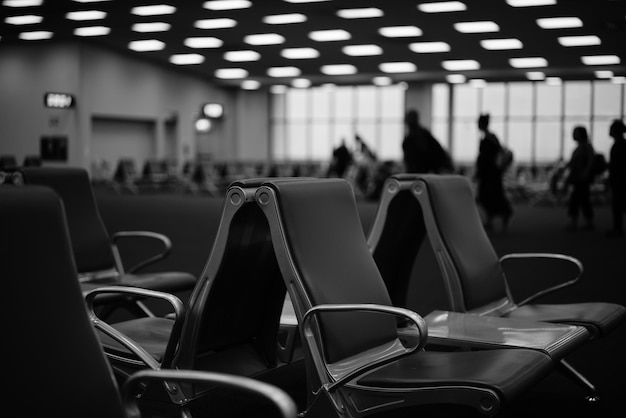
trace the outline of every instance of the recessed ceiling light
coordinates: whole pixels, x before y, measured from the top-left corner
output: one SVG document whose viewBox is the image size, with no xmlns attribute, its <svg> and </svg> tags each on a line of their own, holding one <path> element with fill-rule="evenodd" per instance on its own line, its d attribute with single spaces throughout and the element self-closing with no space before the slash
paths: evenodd
<svg viewBox="0 0 626 418">
<path fill-rule="evenodd" d="M 229 10 L 242 9 L 251 7 L 252 3 L 247 0 L 214 0 L 212 1 L 206 1 L 203 5 L 204 8 L 211 10 L 218 11 Z"/>
<path fill-rule="evenodd" d="M 215 37 L 191 37 L 184 40 L 184 45 L 191 48 L 196 48 L 200 49 L 205 48 L 218 48 L 222 46 L 224 42 L 220 39 Z"/>
<path fill-rule="evenodd" d="M 169 5 L 162 4 L 158 5 L 154 5 L 133 7 L 131 10 L 131 14 L 142 16 L 166 15 L 175 13 L 176 8 Z"/>
<path fill-rule="evenodd" d="M 160 22 L 150 22 L 148 23 L 137 23 L 133 24 L 132 29 L 133 31 L 143 33 L 161 32 L 168 31 L 171 27 L 170 23 Z"/>
<path fill-rule="evenodd" d="M 2 4 L 5 6 L 10 7 L 25 7 L 40 6 L 43 2 L 43 0 L 4 0 Z"/>
<path fill-rule="evenodd" d="M 595 75 L 597 78 L 604 79 L 609 79 L 613 77 L 614 75 L 613 71 L 605 70 L 598 70 L 600 71 L 595 71 Z"/>
<path fill-rule="evenodd" d="M 255 80 L 243 80 L 241 84 L 241 88 L 245 90 L 256 90 L 260 88 L 261 84 L 259 81 Z"/>
<path fill-rule="evenodd" d="M 449 71 L 457 71 L 476 70 L 480 68 L 479 62 L 472 60 L 447 60 L 442 62 L 442 66 Z"/>
<path fill-rule="evenodd" d="M 296 13 L 291 13 L 289 14 L 271 15 L 263 17 L 263 22 L 267 24 L 278 24 L 276 25 L 284 24 L 288 24 L 301 23 L 306 21 L 307 19 L 304 14 Z"/>
<path fill-rule="evenodd" d="M 440 13 L 449 12 L 462 11 L 466 10 L 466 5 L 459 1 L 440 1 L 442 2 L 424 3 L 417 6 L 420 11 L 427 13 Z"/>
<path fill-rule="evenodd" d="M 294 88 L 306 88 L 310 87 L 312 83 L 311 82 L 309 79 L 301 78 L 296 78 L 298 79 L 294 79 L 291 84 Z"/>
<path fill-rule="evenodd" d="M 286 2 L 291 3 L 295 3 L 299 4 L 304 3 L 313 3 L 317 2 L 330 1 L 328 0 L 285 0 Z"/>
<path fill-rule="evenodd" d="M 417 37 L 422 35 L 422 31 L 420 28 L 413 26 L 394 26 L 390 27 L 383 27 L 379 29 L 379 33 L 383 36 L 391 38 L 408 37 Z"/>
<path fill-rule="evenodd" d="M 287 92 L 287 86 L 283 85 L 272 85 L 270 88 L 270 92 L 273 94 L 283 94 Z"/>
<path fill-rule="evenodd" d="M 541 57 L 529 57 L 525 58 L 513 58 L 509 60 L 510 65 L 515 68 L 533 68 L 546 67 L 548 64 L 546 59 Z"/>
<path fill-rule="evenodd" d="M 488 50 L 505 50 L 520 49 L 524 47 L 522 43 L 519 39 L 511 38 L 506 39 L 492 39 L 484 40 L 480 41 L 482 47 Z"/>
<path fill-rule="evenodd" d="M 53 34 L 52 32 L 48 31 L 33 31 L 31 32 L 24 32 L 19 34 L 19 39 L 26 40 L 41 40 L 48 39 L 52 38 Z"/>
<path fill-rule="evenodd" d="M 595 56 L 585 56 L 581 57 L 583 64 L 588 65 L 611 65 L 618 64 L 621 62 L 619 57 L 615 55 L 599 55 Z"/>
<path fill-rule="evenodd" d="M 357 69 L 354 65 L 346 64 L 336 64 L 332 65 L 325 65 L 320 68 L 321 72 L 327 75 L 348 75 L 357 73 Z"/>
<path fill-rule="evenodd" d="M 587 46 L 600 45 L 601 41 L 599 37 L 594 35 L 587 36 L 567 36 L 559 37 L 558 40 L 561 45 L 567 47 L 583 46 Z"/>
<path fill-rule="evenodd" d="M 555 86 L 562 85 L 562 81 L 561 78 L 557 77 L 547 77 L 545 80 L 546 84 L 553 86 Z"/>
<path fill-rule="evenodd" d="M 541 18 L 536 20 L 537 24 L 544 29 L 553 29 L 574 28 L 583 26 L 582 20 L 576 17 L 555 17 L 551 18 Z"/>
<path fill-rule="evenodd" d="M 281 51 L 281 56 L 288 59 L 310 59 L 319 57 L 319 53 L 315 48 L 286 48 Z"/>
<path fill-rule="evenodd" d="M 261 56 L 258 52 L 250 50 L 239 50 L 237 51 L 229 51 L 224 53 L 224 59 L 231 62 L 248 62 L 255 61 L 259 60 Z"/>
<path fill-rule="evenodd" d="M 462 33 L 482 33 L 495 32 L 499 31 L 499 26 L 495 22 L 491 21 L 475 21 L 471 22 L 463 22 L 455 23 L 454 26 L 456 30 Z"/>
<path fill-rule="evenodd" d="M 73 1 L 81 3 L 89 3 L 98 2 L 111 1 L 109 0 L 73 0 Z"/>
<path fill-rule="evenodd" d="M 242 79 L 247 77 L 248 73 L 245 69 L 239 68 L 225 68 L 221 69 L 217 69 L 214 74 L 216 78 L 225 79 Z"/>
<path fill-rule="evenodd" d="M 556 0 L 506 0 L 506 1 L 510 6 L 515 7 L 525 7 L 542 6 L 553 5 L 557 3 Z"/>
<path fill-rule="evenodd" d="M 15 25 L 22 25 L 37 24 L 43 21 L 43 17 L 36 15 L 23 15 L 19 16 L 11 16 L 5 18 L 5 23 Z"/>
<path fill-rule="evenodd" d="M 244 38 L 244 42 L 253 45 L 270 45 L 281 44 L 285 42 L 285 38 L 279 34 L 273 33 L 267 33 L 263 34 L 258 34 L 248 35 Z"/>
<path fill-rule="evenodd" d="M 385 73 L 406 73 L 413 72 L 417 71 L 417 67 L 414 63 L 410 62 L 388 62 L 386 63 L 382 63 L 378 66 L 380 70 Z"/>
<path fill-rule="evenodd" d="M 267 73 L 270 77 L 276 77 L 274 78 L 285 77 L 295 77 L 300 76 L 301 72 L 299 68 L 291 66 L 287 66 L 285 67 L 272 67 L 268 68 Z"/>
<path fill-rule="evenodd" d="M 383 16 L 383 11 L 377 8 L 371 7 L 367 8 L 340 9 L 335 13 L 340 17 L 346 19 L 373 18 Z"/>
<path fill-rule="evenodd" d="M 417 42 L 409 44 L 409 49 L 414 52 L 419 53 L 435 53 L 446 52 L 450 51 L 450 45 L 445 42 Z"/>
<path fill-rule="evenodd" d="M 460 74 L 450 74 L 446 76 L 446 79 L 449 83 L 454 84 L 461 84 L 466 82 L 466 78 L 464 75 Z"/>
<path fill-rule="evenodd" d="M 387 86 L 392 84 L 392 80 L 390 77 L 384 76 L 377 76 L 379 77 L 374 77 L 372 80 L 373 84 L 377 85 L 378 86 Z"/>
<path fill-rule="evenodd" d="M 331 30 L 323 30 L 313 31 L 309 33 L 310 39 L 320 42 L 335 41 L 347 40 L 351 38 L 350 33 L 344 30 L 340 29 L 335 29 Z"/>
<path fill-rule="evenodd" d="M 194 24 L 195 27 L 201 29 L 215 29 L 230 28 L 234 27 L 238 24 L 235 20 L 227 18 L 218 18 L 214 19 L 205 19 L 196 21 Z"/>
<path fill-rule="evenodd" d="M 145 40 L 133 41 L 129 43 L 128 47 L 132 50 L 139 52 L 155 51 L 165 49 L 165 43 L 161 41 L 153 39 L 149 40 Z"/>
<path fill-rule="evenodd" d="M 93 27 L 88 27 L 76 28 L 73 33 L 78 36 L 88 37 L 91 36 L 101 36 L 109 34 L 111 29 L 109 27 L 101 26 L 91 26 Z"/>
<path fill-rule="evenodd" d="M 546 78 L 545 73 L 537 71 L 533 71 L 531 72 L 527 72 L 526 75 L 527 79 L 531 80 L 532 81 L 538 81 L 543 80 Z"/>
<path fill-rule="evenodd" d="M 371 56 L 380 55 L 384 52 L 380 46 L 371 44 L 365 45 L 353 45 L 345 46 L 341 49 L 346 55 L 353 56 Z"/>
<path fill-rule="evenodd" d="M 179 65 L 188 65 L 199 64 L 205 61 L 205 57 L 199 54 L 177 54 L 170 56 L 169 61 L 174 64 Z"/>
<path fill-rule="evenodd" d="M 69 20 L 80 21 L 95 20 L 104 19 L 107 14 L 102 11 L 91 10 L 87 11 L 80 11 L 68 12 L 65 17 Z"/>
<path fill-rule="evenodd" d="M 487 84 L 487 82 L 483 79 L 471 79 L 470 81 L 469 79 L 469 84 L 476 88 L 484 88 Z"/>
</svg>

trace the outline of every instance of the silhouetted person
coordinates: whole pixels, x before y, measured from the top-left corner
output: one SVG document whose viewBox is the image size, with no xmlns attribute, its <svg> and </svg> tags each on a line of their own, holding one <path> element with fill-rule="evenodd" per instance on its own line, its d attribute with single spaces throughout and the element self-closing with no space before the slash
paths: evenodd
<svg viewBox="0 0 626 418">
<path fill-rule="evenodd" d="M 595 152 L 589 140 L 586 128 L 582 126 L 576 126 L 573 130 L 573 140 L 578 143 L 572 154 L 567 166 L 569 173 L 566 182 L 566 187 L 571 187 L 568 205 L 568 215 L 570 219 L 567 229 L 572 230 L 577 228 L 579 216 L 580 212 L 585 220 L 585 229 L 593 229 L 594 225 L 593 222 L 594 214 L 590 197 L 590 190 L 593 179 L 593 165 Z"/>
<path fill-rule="evenodd" d="M 619 120 L 614 120 L 609 129 L 609 135 L 613 138 L 614 142 L 610 151 L 608 169 L 609 173 L 608 182 L 609 188 L 611 195 L 611 203 L 613 226 L 611 230 L 607 231 L 607 236 L 612 237 L 624 237 L 623 221 L 624 213 L 626 210 L 626 137 L 625 139 L 626 127 L 623 121 Z"/>
<path fill-rule="evenodd" d="M 422 126 L 419 121 L 419 115 L 418 111 L 414 109 L 409 109 L 405 115 L 405 134 L 402 145 L 405 172 L 409 173 L 448 172 L 453 172 L 453 167 L 452 160 L 447 152 L 434 137 L 431 132 Z"/>
<path fill-rule="evenodd" d="M 500 164 L 499 159 L 503 148 L 496 135 L 489 130 L 490 115 L 484 114 L 478 118 L 478 127 L 481 132 L 481 139 L 479 145 L 479 151 L 476 163 L 476 169 L 475 178 L 477 182 L 477 202 L 483 210 L 485 214 L 485 228 L 489 229 L 493 227 L 493 223 L 496 218 L 502 217 L 503 229 L 506 229 L 513 213 L 512 207 L 505 193 L 503 181 L 503 177 L 507 166 Z"/>
</svg>

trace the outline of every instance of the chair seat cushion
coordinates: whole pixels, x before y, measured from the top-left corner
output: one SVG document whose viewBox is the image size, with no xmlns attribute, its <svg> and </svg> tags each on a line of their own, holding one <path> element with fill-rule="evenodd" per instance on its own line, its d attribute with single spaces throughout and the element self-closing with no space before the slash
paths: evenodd
<svg viewBox="0 0 626 418">
<path fill-rule="evenodd" d="M 111 325 L 116 329 L 133 340 L 141 346 L 159 362 L 161 362 L 166 349 L 174 322 L 171 318 L 145 317 L 130 320 Z M 99 333 L 102 344 L 108 354 L 117 355 L 124 358 L 131 356 L 130 352 L 120 344 L 109 336 Z"/>
<path fill-rule="evenodd" d="M 617 304 L 598 302 L 592 302 L 588 303 L 558 304 L 541 304 L 525 305 L 518 308 L 507 314 L 507 317 L 514 318 L 520 318 L 543 322 L 564 323 L 579 325 L 587 328 L 593 336 L 601 336 L 609 333 L 626 320 L 626 307 Z"/>
<path fill-rule="evenodd" d="M 173 271 L 171 272 L 161 272 L 137 274 L 126 274 L 122 275 L 116 285 L 133 286 L 148 289 L 166 292 L 172 292 L 193 289 L 196 283 L 196 279 L 191 273 Z"/>
<path fill-rule="evenodd" d="M 549 374 L 553 367 L 553 362 L 550 357 L 538 351 L 522 349 L 503 349 L 499 350 L 445 352 L 425 351 L 406 357 L 375 370 L 358 380 L 358 384 L 371 387 L 392 388 L 412 388 L 458 386 L 482 387 L 497 390 L 504 399 L 510 399 L 535 384 L 540 379 Z"/>
</svg>

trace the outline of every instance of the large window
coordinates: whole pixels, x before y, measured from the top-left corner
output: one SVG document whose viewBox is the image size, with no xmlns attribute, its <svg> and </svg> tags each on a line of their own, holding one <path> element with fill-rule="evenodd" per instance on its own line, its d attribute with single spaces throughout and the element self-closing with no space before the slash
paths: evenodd
<svg viewBox="0 0 626 418">
<path fill-rule="evenodd" d="M 334 148 L 344 140 L 349 148 L 355 149 L 354 137 L 358 134 L 376 154 L 380 160 L 401 160 L 402 154 L 403 121 L 405 102 L 405 87 L 398 85 L 381 87 L 375 86 L 319 87 L 308 89 L 289 89 L 282 93 L 272 94 L 271 146 L 273 159 L 280 160 L 320 161 L 330 160 Z"/>
</svg>

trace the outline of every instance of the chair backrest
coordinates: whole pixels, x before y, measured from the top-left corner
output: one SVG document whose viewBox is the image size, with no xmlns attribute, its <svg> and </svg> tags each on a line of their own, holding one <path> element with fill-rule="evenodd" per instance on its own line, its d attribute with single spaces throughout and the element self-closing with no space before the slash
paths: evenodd
<svg viewBox="0 0 626 418">
<path fill-rule="evenodd" d="M 85 169 L 69 167 L 22 167 L 18 170 L 22 176 L 25 184 L 49 186 L 62 198 L 65 209 L 77 269 L 79 273 L 102 271 L 115 268 L 115 260 L 110 241 L 110 237 L 100 214 L 88 173 Z"/>
<path fill-rule="evenodd" d="M 297 316 L 300 321 L 307 310 L 316 305 L 363 303 L 391 306 L 391 302 L 383 281 L 368 248 L 351 185 L 344 179 L 289 180 L 273 179 L 264 183 L 257 192 L 257 200 L 268 217 L 277 258 Z M 348 313 L 324 313 L 319 320 L 320 333 L 325 342 L 324 353 L 327 362 L 334 363 L 382 345 L 397 338 L 395 318 L 362 312 Z"/>
<path fill-rule="evenodd" d="M 40 186 L 0 187 L 0 254 L 3 283 L 3 298 L 8 304 L 3 328 L 7 337 L 3 349 L 8 369 L 3 367 L 3 377 L 10 386 L 10 400 L 25 416 L 75 416 L 111 418 L 124 416 L 117 386 L 96 335 L 88 318 L 77 278 L 63 206 L 59 197 L 52 189 Z"/>
<path fill-rule="evenodd" d="M 179 350 L 174 361 L 174 367 L 219 371 L 248 376 L 276 366 L 278 357 L 277 348 L 278 332 L 286 291 L 273 250 L 268 224 L 261 210 L 250 198 L 262 181 L 253 179 L 232 184 L 226 194 L 220 223 L 210 256 L 189 301 Z"/>
<path fill-rule="evenodd" d="M 458 311 L 469 311 L 480 312 L 493 309 L 505 309 L 511 305 L 512 301 L 497 254 L 483 226 L 469 178 L 459 175 L 427 175 L 416 175 L 413 192 L 421 204 L 428 234 L 445 279 L 452 310 Z"/>
</svg>

